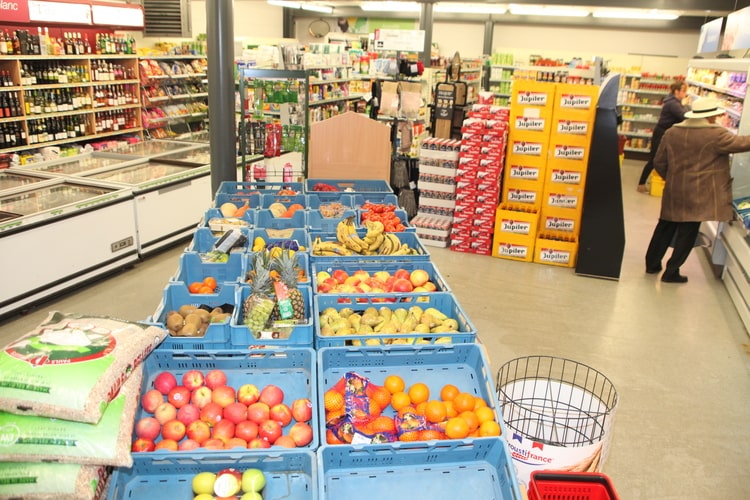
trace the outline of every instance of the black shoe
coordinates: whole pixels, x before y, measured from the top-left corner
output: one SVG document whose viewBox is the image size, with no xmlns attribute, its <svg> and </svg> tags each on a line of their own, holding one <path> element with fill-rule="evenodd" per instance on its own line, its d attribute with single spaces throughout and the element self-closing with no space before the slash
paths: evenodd
<svg viewBox="0 0 750 500">
<path fill-rule="evenodd" d="M 677 273 L 668 274 L 666 273 L 662 275 L 661 280 L 662 282 L 675 283 L 684 283 L 688 282 L 688 277 L 681 275 L 677 271 Z"/>
<path fill-rule="evenodd" d="M 662 272 L 662 266 L 660 265 L 657 267 L 649 268 L 648 266 L 646 269 L 646 273 L 649 274 L 655 274 L 660 272 L 661 270 Z"/>
</svg>

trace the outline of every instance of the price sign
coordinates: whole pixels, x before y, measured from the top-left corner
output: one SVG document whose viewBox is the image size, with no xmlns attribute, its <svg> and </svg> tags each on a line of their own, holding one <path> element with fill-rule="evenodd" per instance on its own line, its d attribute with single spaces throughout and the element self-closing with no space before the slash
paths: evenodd
<svg viewBox="0 0 750 500">
<path fill-rule="evenodd" d="M 144 27 L 144 14 L 141 5 L 127 5 L 117 6 L 96 4 L 92 4 L 91 7 L 93 18 L 93 23 L 97 25 L 102 25 L 136 27 L 140 28 Z"/>
<path fill-rule="evenodd" d="M 82 24 L 92 24 L 91 13 L 91 7 L 87 4 L 83 4 L 29 0 L 28 5 L 29 15 L 30 21 L 63 23 Z"/>
<path fill-rule="evenodd" d="M 375 50 L 420 52 L 424 51 L 424 44 L 425 32 L 421 30 L 376 29 L 374 37 L 374 46 Z"/>
</svg>

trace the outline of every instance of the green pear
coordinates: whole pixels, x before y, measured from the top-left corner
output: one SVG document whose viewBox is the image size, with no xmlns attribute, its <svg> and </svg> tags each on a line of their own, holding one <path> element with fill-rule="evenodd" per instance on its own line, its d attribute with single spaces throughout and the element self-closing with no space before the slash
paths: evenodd
<svg viewBox="0 0 750 500">
<path fill-rule="evenodd" d="M 354 312 L 352 308 L 344 308 L 339 311 L 339 315 L 344 318 L 347 318 L 353 314 Z"/>
<path fill-rule="evenodd" d="M 405 308 L 398 308 L 393 311 L 394 315 L 402 322 L 407 318 L 408 312 Z"/>
<path fill-rule="evenodd" d="M 425 313 L 429 313 L 430 314 L 438 321 L 443 321 L 449 317 L 437 309 L 432 307 L 425 309 Z"/>
</svg>

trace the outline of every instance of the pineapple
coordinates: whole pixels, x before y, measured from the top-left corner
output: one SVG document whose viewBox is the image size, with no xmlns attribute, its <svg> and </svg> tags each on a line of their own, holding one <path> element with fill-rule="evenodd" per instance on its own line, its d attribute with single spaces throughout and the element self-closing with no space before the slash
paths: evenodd
<svg viewBox="0 0 750 500">
<path fill-rule="evenodd" d="M 291 303 L 293 311 L 293 319 L 297 321 L 305 321 L 304 297 L 298 287 L 298 282 L 299 272 L 298 259 L 294 251 L 284 249 L 278 257 L 274 261 L 275 267 L 278 273 L 280 282 L 285 287 Z M 272 316 L 273 320 L 277 320 L 281 319 L 281 315 L 278 303 L 276 303 Z"/>
<path fill-rule="evenodd" d="M 270 260 L 266 252 L 258 252 L 253 259 L 253 268 L 249 273 L 249 280 L 252 284 L 252 291 L 243 304 L 243 321 L 248 327 L 256 338 L 260 336 L 261 329 L 265 328 L 272 313 L 275 302 L 271 297 L 272 291 L 271 269 Z"/>
</svg>

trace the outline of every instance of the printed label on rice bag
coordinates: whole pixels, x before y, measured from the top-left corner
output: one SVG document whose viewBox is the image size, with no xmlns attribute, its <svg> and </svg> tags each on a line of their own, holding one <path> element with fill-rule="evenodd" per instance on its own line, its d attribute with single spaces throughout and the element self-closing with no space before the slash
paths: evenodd
<svg viewBox="0 0 750 500">
<path fill-rule="evenodd" d="M 21 462 L 23 463 L 3 462 L 0 466 L 0 497 L 15 497 L 22 498 L 27 496 L 43 494 L 71 495 L 76 493 L 76 481 L 82 466 L 77 464 L 54 464 Z"/>
</svg>

